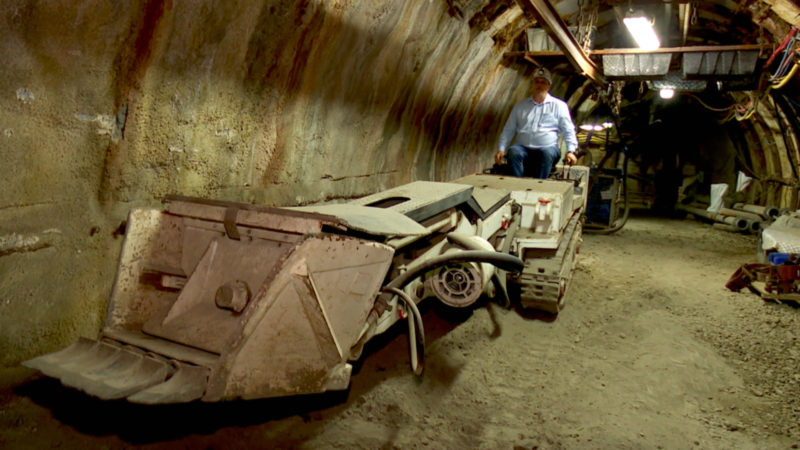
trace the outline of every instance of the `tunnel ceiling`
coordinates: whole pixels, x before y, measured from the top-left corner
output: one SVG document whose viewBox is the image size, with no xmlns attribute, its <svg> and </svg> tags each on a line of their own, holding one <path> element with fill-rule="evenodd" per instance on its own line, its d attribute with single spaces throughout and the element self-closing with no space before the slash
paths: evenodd
<svg viewBox="0 0 800 450">
<path fill-rule="evenodd" d="M 530 35 L 521 36 L 508 56 L 524 58 L 536 65 L 557 65 L 566 76 L 587 75 L 585 67 L 574 62 L 564 65 L 565 59 L 576 53 L 559 38 L 559 31 L 543 20 L 539 10 L 551 8 L 583 53 L 583 57 L 598 68 L 597 84 L 615 80 L 646 81 L 652 87 L 654 82 L 667 81 L 697 91 L 699 86 L 710 86 L 720 89 L 733 90 L 758 89 L 758 79 L 762 72 L 776 68 L 781 58 L 769 58 L 795 26 L 800 23 L 800 7 L 797 2 L 788 0 L 750 1 L 662 1 L 656 0 L 626 1 L 566 0 L 558 2 L 515 0 L 508 5 L 521 7 L 529 18 L 533 31 L 550 34 L 550 41 L 543 45 Z M 623 18 L 629 15 L 643 15 L 651 20 L 662 47 L 652 52 L 638 51 L 635 42 L 623 24 Z M 791 80 L 784 92 L 797 99 L 797 80 Z"/>
<path fill-rule="evenodd" d="M 763 26 L 767 32 L 781 33 L 789 30 L 775 21 L 782 15 L 791 16 L 791 7 L 798 8 L 788 1 L 779 2 L 747 1 L 740 2 L 715 0 L 709 1 L 613 1 L 567 0 L 556 3 L 556 9 L 567 23 L 575 23 L 580 20 L 582 13 L 584 21 L 596 14 L 595 25 L 598 30 L 595 48 L 636 47 L 620 21 L 630 10 L 642 12 L 652 19 L 663 46 L 672 47 L 687 45 L 713 45 L 756 44 L 761 36 L 759 29 Z M 684 15 L 688 16 L 685 25 L 683 21 Z"/>
</svg>

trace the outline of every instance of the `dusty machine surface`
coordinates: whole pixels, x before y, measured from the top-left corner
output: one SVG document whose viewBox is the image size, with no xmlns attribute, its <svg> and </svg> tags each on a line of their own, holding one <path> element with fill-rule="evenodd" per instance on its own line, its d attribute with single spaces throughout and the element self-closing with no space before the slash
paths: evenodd
<svg viewBox="0 0 800 450">
<path fill-rule="evenodd" d="M 558 168 L 556 178 L 538 180 L 483 174 L 467 176 L 447 183 L 418 181 L 343 204 L 285 208 L 262 208 L 251 205 L 176 197 L 166 198 L 162 209 L 135 209 L 130 212 L 115 281 L 103 328 L 96 341 L 83 338 L 68 348 L 22 363 L 101 399 L 121 399 L 148 404 L 274 397 L 347 389 L 353 362 L 360 357 L 364 344 L 402 319 L 408 321 L 412 369 L 421 374 L 424 349 L 423 323 L 416 304 L 433 296 L 453 308 L 469 307 L 485 293 L 505 305 L 518 300 L 522 306 L 557 313 L 562 307 L 580 241 L 582 215 L 586 205 L 587 167 Z"/>
</svg>

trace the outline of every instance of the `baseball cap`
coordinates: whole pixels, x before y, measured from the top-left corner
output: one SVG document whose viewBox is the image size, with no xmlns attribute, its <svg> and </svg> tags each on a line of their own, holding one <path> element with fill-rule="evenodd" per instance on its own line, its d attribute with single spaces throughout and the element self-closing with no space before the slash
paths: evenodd
<svg viewBox="0 0 800 450">
<path fill-rule="evenodd" d="M 539 67 L 534 73 L 534 79 L 539 78 L 543 78 L 547 80 L 549 84 L 552 84 L 552 79 L 550 71 L 544 67 Z"/>
</svg>

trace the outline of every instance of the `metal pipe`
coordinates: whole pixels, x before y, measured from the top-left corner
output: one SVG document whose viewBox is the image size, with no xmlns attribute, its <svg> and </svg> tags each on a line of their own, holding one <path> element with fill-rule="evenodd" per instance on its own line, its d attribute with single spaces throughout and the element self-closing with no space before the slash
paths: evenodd
<svg viewBox="0 0 800 450">
<path fill-rule="evenodd" d="M 735 227 L 742 231 L 747 231 L 750 227 L 748 220 L 740 217 L 734 216 L 717 215 L 714 220 L 718 223 L 725 224 Z"/>
<path fill-rule="evenodd" d="M 707 210 L 686 205 L 678 205 L 677 208 L 700 217 L 702 217 L 715 222 L 727 224 L 734 226 L 740 230 L 745 231 L 749 229 L 750 225 L 746 219 L 736 216 L 728 216 L 707 211 Z"/>
<path fill-rule="evenodd" d="M 774 218 L 780 216 L 780 210 L 773 206 L 765 206 L 749 204 L 741 203 L 737 203 L 732 206 L 732 209 L 737 210 L 745 211 L 757 214 L 761 216 L 766 219 Z"/>
<path fill-rule="evenodd" d="M 678 204 L 676 209 L 682 210 L 695 215 L 711 220 L 716 220 L 716 214 L 710 212 L 704 209 L 699 208 L 688 205 L 684 205 Z"/>
<path fill-rule="evenodd" d="M 692 3 L 687 3 L 685 4 L 681 4 L 678 6 L 679 10 L 679 17 L 681 21 L 680 25 L 681 29 L 681 45 L 685 45 L 687 40 L 689 27 L 691 19 L 692 13 Z"/>
<path fill-rule="evenodd" d="M 749 220 L 758 221 L 762 221 L 766 218 L 757 213 L 739 210 L 728 208 L 720 208 L 718 212 L 719 214 L 727 216 L 735 216 L 743 218 Z"/>
</svg>

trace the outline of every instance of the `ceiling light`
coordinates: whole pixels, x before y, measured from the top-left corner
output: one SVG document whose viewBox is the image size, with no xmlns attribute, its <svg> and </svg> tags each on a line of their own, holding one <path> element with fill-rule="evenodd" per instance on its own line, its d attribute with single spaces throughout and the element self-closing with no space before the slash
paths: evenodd
<svg viewBox="0 0 800 450">
<path fill-rule="evenodd" d="M 675 90 L 671 88 L 661 88 L 659 92 L 661 98 L 665 99 L 669 99 L 673 98 Z"/>
<path fill-rule="evenodd" d="M 580 129 L 586 131 L 602 131 L 609 128 L 613 127 L 613 123 L 609 122 L 605 122 L 601 124 L 583 124 L 579 126 Z"/>
<path fill-rule="evenodd" d="M 653 28 L 653 23 L 647 19 L 644 15 L 634 14 L 629 14 L 629 16 L 624 18 L 623 21 L 639 47 L 643 50 L 653 50 L 660 47 L 660 42 Z"/>
</svg>

